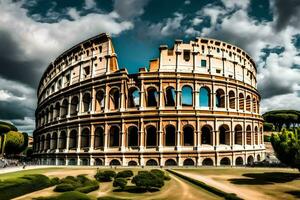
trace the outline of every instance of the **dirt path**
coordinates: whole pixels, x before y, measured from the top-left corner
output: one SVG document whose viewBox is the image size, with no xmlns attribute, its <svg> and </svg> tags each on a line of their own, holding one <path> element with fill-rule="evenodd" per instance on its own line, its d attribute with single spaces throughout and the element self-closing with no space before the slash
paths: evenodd
<svg viewBox="0 0 300 200">
<path fill-rule="evenodd" d="M 251 189 L 243 188 L 230 183 L 229 182 L 225 184 L 225 183 L 213 180 L 212 178 L 203 175 L 199 175 L 194 173 L 177 171 L 176 172 L 195 179 L 203 182 L 209 185 L 228 193 L 234 193 L 238 196 L 246 200 L 248 199 L 250 200 L 257 199 L 262 199 L 267 200 L 265 199 L 270 199 L 270 197 L 259 192 L 260 191 L 255 191 Z M 235 177 L 230 177 L 233 178 L 237 178 Z"/>
<path fill-rule="evenodd" d="M 27 194 L 13 199 L 14 200 L 26 200 L 39 197 L 44 196 L 42 197 L 52 196 L 54 192 L 53 191 L 54 187 L 48 187 L 50 188 L 46 188 L 42 190 L 40 190 L 30 193 Z"/>
</svg>

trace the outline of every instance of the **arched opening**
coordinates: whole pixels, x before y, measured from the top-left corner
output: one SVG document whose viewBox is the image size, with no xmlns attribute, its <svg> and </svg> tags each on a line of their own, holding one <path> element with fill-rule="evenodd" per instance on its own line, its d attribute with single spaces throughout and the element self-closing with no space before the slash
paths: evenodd
<svg viewBox="0 0 300 200">
<path fill-rule="evenodd" d="M 244 97 L 243 93 L 239 93 L 239 110 L 244 110 Z"/>
<path fill-rule="evenodd" d="M 251 97 L 248 95 L 246 98 L 246 111 L 249 111 L 250 113 L 251 109 Z"/>
<path fill-rule="evenodd" d="M 45 140 L 45 136 L 44 135 L 41 137 L 40 144 L 41 150 L 44 150 L 45 145 L 44 144 Z"/>
<path fill-rule="evenodd" d="M 73 116 L 77 115 L 79 110 L 79 100 L 77 96 L 76 96 L 72 98 L 71 103 L 70 115 Z"/>
<path fill-rule="evenodd" d="M 59 135 L 59 149 L 65 149 L 66 147 L 66 145 L 67 135 L 65 131 L 61 131 Z"/>
<path fill-rule="evenodd" d="M 58 139 L 57 134 L 55 131 L 52 135 L 51 142 L 51 149 L 57 149 L 57 141 Z"/>
<path fill-rule="evenodd" d="M 218 89 L 216 92 L 216 107 L 221 108 L 225 108 L 225 94 L 223 90 L 222 89 Z"/>
<path fill-rule="evenodd" d="M 47 134 L 46 139 L 46 145 L 45 149 L 47 150 L 51 148 L 50 147 L 51 135 L 49 134 Z"/>
<path fill-rule="evenodd" d="M 146 166 L 158 166 L 158 164 L 156 160 L 152 159 L 151 159 L 146 162 Z"/>
<path fill-rule="evenodd" d="M 253 103 L 253 112 L 256 113 L 257 113 L 257 102 L 255 98 L 254 97 L 252 103 L 253 101 L 252 105 Z"/>
<path fill-rule="evenodd" d="M 177 166 L 177 162 L 176 161 L 172 159 L 169 159 L 165 161 L 165 166 Z"/>
<path fill-rule="evenodd" d="M 259 154 L 257 156 L 257 161 L 260 162 L 261 160 L 261 158 Z"/>
<path fill-rule="evenodd" d="M 182 89 L 182 106 L 192 106 L 193 104 L 193 89 L 189 86 L 183 86 Z"/>
<path fill-rule="evenodd" d="M 128 164 L 128 166 L 137 166 L 138 165 L 136 161 L 129 161 Z"/>
<path fill-rule="evenodd" d="M 156 127 L 152 126 L 148 126 L 146 130 L 147 131 L 147 135 L 146 140 L 147 138 L 146 145 L 148 147 L 152 147 L 157 146 L 157 138 Z"/>
<path fill-rule="evenodd" d="M 95 110 L 98 111 L 103 110 L 105 105 L 105 100 L 104 96 L 105 98 L 104 92 L 105 91 L 101 90 L 97 92 L 96 95 L 96 101 Z"/>
<path fill-rule="evenodd" d="M 135 126 L 130 126 L 128 129 L 128 147 L 137 147 L 138 145 L 138 128 Z"/>
<path fill-rule="evenodd" d="M 77 160 L 73 158 L 71 158 L 70 160 L 69 158 L 68 165 L 73 165 L 71 166 L 76 165 L 77 165 Z"/>
<path fill-rule="evenodd" d="M 109 93 L 109 109 L 111 110 L 115 110 L 119 109 L 119 103 L 120 99 L 119 90 L 116 88 L 112 88 Z"/>
<path fill-rule="evenodd" d="M 258 127 L 256 126 L 254 130 L 255 135 L 254 139 L 255 137 L 255 144 L 258 145 L 259 144 L 259 140 L 258 142 L 259 138 Z"/>
<path fill-rule="evenodd" d="M 58 101 L 55 105 L 54 111 L 53 116 L 54 114 L 54 120 L 58 120 L 58 118 L 60 115 L 60 104 Z"/>
<path fill-rule="evenodd" d="M 62 118 L 65 118 L 67 116 L 68 112 L 68 101 L 65 99 L 64 99 L 61 106 L 61 110 L 60 115 L 61 113 L 60 117 Z"/>
<path fill-rule="evenodd" d="M 263 129 L 264 128 L 260 127 L 260 143 L 263 144 L 264 142 Z"/>
<path fill-rule="evenodd" d="M 53 105 L 50 106 L 49 115 L 49 122 L 52 122 L 53 120 L 53 114 L 54 110 Z"/>
<path fill-rule="evenodd" d="M 102 166 L 103 165 L 103 161 L 101 160 L 102 159 L 96 158 L 94 162 L 94 165 L 97 166 Z"/>
<path fill-rule="evenodd" d="M 235 95 L 234 91 L 230 91 L 229 94 L 229 108 L 234 109 L 235 109 Z"/>
<path fill-rule="evenodd" d="M 194 144 L 194 130 L 192 126 L 188 125 L 186 125 L 183 129 L 183 145 L 186 146 L 193 146 Z"/>
<path fill-rule="evenodd" d="M 229 158 L 225 157 L 220 160 L 220 165 L 230 165 L 231 163 Z"/>
<path fill-rule="evenodd" d="M 194 166 L 195 164 L 195 163 L 192 159 L 188 158 L 184 160 L 183 165 L 186 166 Z"/>
<path fill-rule="evenodd" d="M 247 145 L 251 145 L 251 128 L 249 124 L 246 129 L 246 143 Z"/>
<path fill-rule="evenodd" d="M 242 131 L 242 126 L 238 124 L 238 125 L 235 126 L 234 133 L 234 140 L 236 145 L 242 145 L 243 136 Z"/>
<path fill-rule="evenodd" d="M 55 165 L 55 159 L 53 157 L 50 161 L 50 165 Z"/>
<path fill-rule="evenodd" d="M 224 124 L 220 126 L 219 131 L 219 144 L 230 145 L 230 136 L 229 127 L 226 125 Z"/>
<path fill-rule="evenodd" d="M 158 94 L 155 87 L 149 87 L 147 91 L 147 102 L 146 102 L 148 107 L 157 107 L 158 98 Z"/>
<path fill-rule="evenodd" d="M 205 87 L 201 87 L 200 90 L 200 98 L 199 96 L 200 107 L 210 107 L 210 92 L 209 88 Z"/>
<path fill-rule="evenodd" d="M 44 116 L 45 122 L 46 125 L 49 121 L 48 120 L 48 118 L 49 112 L 48 107 L 45 112 L 45 118 Z"/>
<path fill-rule="evenodd" d="M 104 132 L 102 127 L 98 127 L 95 129 L 94 136 L 94 148 L 99 148 L 104 146 Z"/>
<path fill-rule="evenodd" d="M 110 147 L 119 147 L 120 145 L 120 131 L 118 127 L 116 126 L 112 126 L 110 129 Z"/>
<path fill-rule="evenodd" d="M 88 166 L 89 164 L 89 159 L 85 158 L 83 158 L 82 160 L 81 158 L 81 163 L 80 164 L 84 166 Z"/>
<path fill-rule="evenodd" d="M 82 148 L 86 148 L 90 147 L 90 130 L 88 128 L 84 128 L 81 133 L 81 142 L 80 147 Z"/>
<path fill-rule="evenodd" d="M 128 99 L 128 107 L 130 108 L 139 107 L 140 101 L 140 93 L 138 89 L 137 88 L 133 88 L 129 90 Z"/>
<path fill-rule="evenodd" d="M 243 164 L 243 158 L 241 157 L 237 157 L 235 161 L 235 165 L 238 166 L 242 166 Z"/>
<path fill-rule="evenodd" d="M 206 125 L 202 127 L 201 130 L 201 143 L 203 144 L 207 144 L 212 145 L 212 128 L 210 126 Z"/>
<path fill-rule="evenodd" d="M 90 93 L 85 93 L 82 100 L 83 104 L 83 112 L 90 112 L 91 110 L 91 98 Z"/>
<path fill-rule="evenodd" d="M 111 159 L 110 166 L 120 166 L 121 164 L 119 160 L 115 159 L 113 159 L 112 161 Z"/>
<path fill-rule="evenodd" d="M 58 161 L 58 165 L 65 165 L 66 164 L 65 159 L 61 158 L 59 158 Z"/>
<path fill-rule="evenodd" d="M 253 165 L 254 161 L 254 159 L 252 155 L 250 155 L 247 159 L 247 164 L 249 165 Z"/>
<path fill-rule="evenodd" d="M 213 166 L 213 160 L 210 158 L 206 158 L 202 161 L 202 165 L 205 166 Z"/>
<path fill-rule="evenodd" d="M 45 116 L 44 118 L 45 114 L 44 111 L 42 111 L 41 116 L 41 125 L 44 125 L 45 123 Z"/>
<path fill-rule="evenodd" d="M 168 125 L 165 130 L 166 131 L 165 138 L 165 145 L 168 146 L 175 146 L 176 136 L 175 131 L 175 127 L 172 125 Z"/>
<path fill-rule="evenodd" d="M 77 148 L 77 131 L 76 130 L 72 130 L 70 133 L 70 134 L 69 138 L 70 136 L 69 143 L 69 149 L 73 149 Z"/>
<path fill-rule="evenodd" d="M 176 98 L 175 89 L 173 87 L 169 86 L 168 88 L 167 86 L 165 97 L 166 101 L 165 105 L 168 106 L 175 106 L 175 96 Z"/>
</svg>

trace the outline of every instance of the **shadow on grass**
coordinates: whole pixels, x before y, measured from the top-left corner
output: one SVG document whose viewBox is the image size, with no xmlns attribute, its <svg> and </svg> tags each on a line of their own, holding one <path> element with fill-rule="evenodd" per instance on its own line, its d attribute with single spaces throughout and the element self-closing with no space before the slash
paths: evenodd
<svg viewBox="0 0 300 200">
<path fill-rule="evenodd" d="M 123 190 L 118 188 L 119 189 L 114 189 L 113 192 L 122 192 L 137 193 L 155 192 L 159 191 L 159 189 L 157 188 L 149 188 L 151 189 L 142 188 L 135 186 L 126 186 Z"/>
<path fill-rule="evenodd" d="M 264 173 L 249 173 L 243 174 L 244 177 L 248 177 L 246 178 L 239 178 L 229 179 L 230 182 L 234 184 L 255 185 L 264 185 L 278 183 L 284 183 L 299 179 L 300 179 L 300 174 L 294 173 L 274 172 L 266 172 Z"/>
<path fill-rule="evenodd" d="M 292 191 L 287 191 L 286 193 L 293 195 L 295 198 L 299 198 L 300 200 L 300 190 L 296 190 Z"/>
</svg>

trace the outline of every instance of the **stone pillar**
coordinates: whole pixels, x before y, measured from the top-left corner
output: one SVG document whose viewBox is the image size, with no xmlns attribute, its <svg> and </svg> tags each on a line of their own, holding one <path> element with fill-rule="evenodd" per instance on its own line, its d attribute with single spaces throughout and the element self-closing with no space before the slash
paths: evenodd
<svg viewBox="0 0 300 200">
<path fill-rule="evenodd" d="M 124 119 L 122 119 L 121 130 L 121 152 L 125 152 L 126 150 L 125 143 L 126 137 L 125 130 L 125 126 Z"/>
<path fill-rule="evenodd" d="M 104 130 L 104 151 L 107 151 L 108 145 L 108 141 L 109 143 L 108 138 L 109 130 L 108 129 L 108 125 L 109 124 L 105 123 Z"/>
<path fill-rule="evenodd" d="M 163 148 L 163 130 L 162 123 L 162 119 L 160 116 L 159 121 L 159 129 L 158 133 L 159 139 L 159 145 L 158 148 L 160 152 Z"/>
<path fill-rule="evenodd" d="M 93 86 L 91 93 L 91 107 L 90 111 L 91 113 L 95 113 L 96 109 L 96 92 L 94 87 Z"/>
<path fill-rule="evenodd" d="M 140 152 L 143 152 L 144 150 L 145 145 L 144 130 L 144 123 L 143 118 L 140 118 L 140 122 L 139 133 L 140 138 L 139 136 L 140 141 L 139 144 L 140 144 L 139 149 Z"/>
<path fill-rule="evenodd" d="M 159 85 L 159 109 L 162 109 L 163 107 L 163 90 L 162 83 L 162 79 L 160 79 L 159 82 L 160 82 Z"/>
<path fill-rule="evenodd" d="M 177 76 L 176 85 L 176 109 L 180 109 L 181 107 L 180 99 L 181 95 L 180 82 L 178 77 Z"/>
<path fill-rule="evenodd" d="M 68 128 L 67 127 L 66 136 L 66 151 L 70 150 L 69 149 L 70 133 L 70 129 Z M 59 143 L 59 145 L 60 145 L 60 144 Z"/>
<path fill-rule="evenodd" d="M 179 150 L 181 149 L 181 143 L 182 145 L 181 140 L 181 120 L 179 117 L 177 120 L 177 135 L 176 133 L 177 137 L 177 144 L 176 149 Z"/>
<path fill-rule="evenodd" d="M 145 93 L 144 90 L 144 81 L 142 78 L 141 82 L 140 95 L 140 110 L 143 110 L 144 108 Z"/>
<path fill-rule="evenodd" d="M 80 152 L 81 146 L 81 127 L 79 123 L 78 129 L 77 142 L 77 152 Z"/>
<path fill-rule="evenodd" d="M 124 111 L 125 109 L 125 104 L 124 106 L 125 100 L 125 94 L 124 85 L 125 87 L 124 81 L 122 81 L 120 95 L 121 96 L 120 101 L 121 101 L 120 104 L 120 111 Z"/>
<path fill-rule="evenodd" d="M 94 136 L 95 128 L 93 124 L 91 124 L 90 133 L 90 137 L 91 135 L 90 140 L 90 146 L 89 151 L 93 151 L 94 149 Z"/>
</svg>

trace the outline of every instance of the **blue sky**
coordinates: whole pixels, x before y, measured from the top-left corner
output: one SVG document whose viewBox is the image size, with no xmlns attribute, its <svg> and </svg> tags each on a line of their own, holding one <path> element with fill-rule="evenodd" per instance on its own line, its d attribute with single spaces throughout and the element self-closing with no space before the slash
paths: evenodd
<svg viewBox="0 0 300 200">
<path fill-rule="evenodd" d="M 77 43 L 87 38 L 103 32 L 109 33 L 113 38 L 114 45 L 118 55 L 119 66 L 127 68 L 130 73 L 138 72 L 138 68 L 148 66 L 148 60 L 157 57 L 159 45 L 166 44 L 171 47 L 175 39 L 189 40 L 199 36 L 220 39 L 238 46 L 246 50 L 254 59 L 257 64 L 258 72 L 258 87 L 262 97 L 261 108 L 262 112 L 274 109 L 299 109 L 300 103 L 299 90 L 300 78 L 300 1 L 296 0 L 179 0 L 60 0 L 53 1 L 40 0 L 0 0 L 0 120 L 10 121 L 16 124 L 21 130 L 31 132 L 34 128 L 34 112 L 36 105 L 36 88 L 41 75 L 49 63 L 62 52 Z"/>
</svg>

